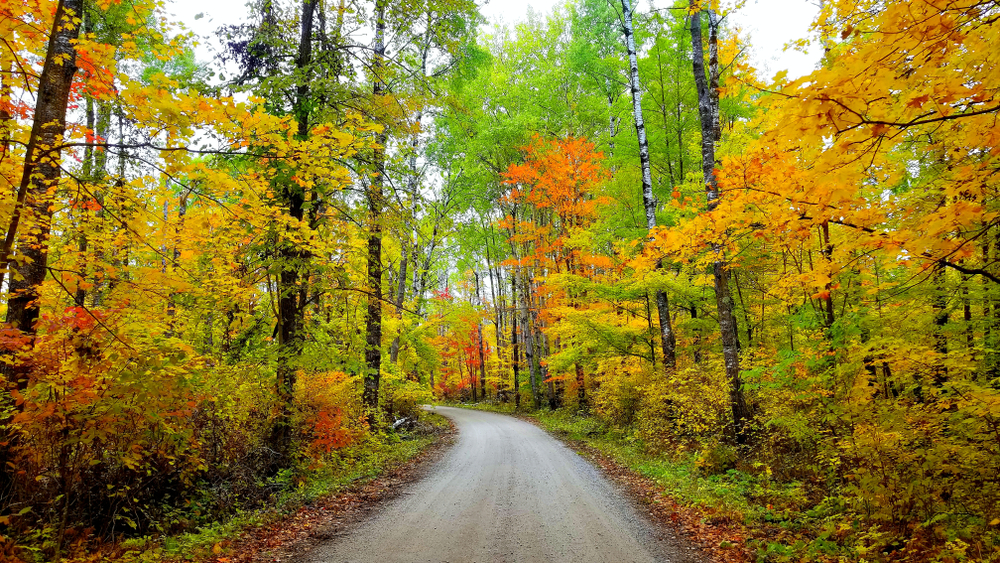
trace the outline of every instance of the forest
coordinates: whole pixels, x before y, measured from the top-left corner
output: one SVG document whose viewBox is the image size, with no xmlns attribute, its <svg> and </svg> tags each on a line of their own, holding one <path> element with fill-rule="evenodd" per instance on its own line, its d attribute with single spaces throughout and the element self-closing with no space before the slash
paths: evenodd
<svg viewBox="0 0 1000 563">
<path fill-rule="evenodd" d="M 315 482 L 394 462 L 416 443 L 422 405 L 441 401 L 536 416 L 628 455 L 683 506 L 740 530 L 732 561 L 1000 561 L 1000 36 L 1000 4 L 995 0 L 826 0 L 798 48 L 818 44 L 823 58 L 807 76 L 768 75 L 751 64 L 752 40 L 720 0 L 648 5 L 625 0 L 570 0 L 515 25 L 488 25 L 474 0 L 249 0 L 244 23 L 219 26 L 214 58 L 196 58 L 195 37 L 156 0 L 5 0 L 0 7 L 0 309 L 0 561 L 191 561 L 173 538 L 229 520 Z"/>
</svg>

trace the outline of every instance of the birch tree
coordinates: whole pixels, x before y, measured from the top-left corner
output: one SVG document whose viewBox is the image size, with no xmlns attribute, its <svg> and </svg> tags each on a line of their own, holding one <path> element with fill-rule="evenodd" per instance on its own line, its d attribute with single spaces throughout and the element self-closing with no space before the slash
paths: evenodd
<svg viewBox="0 0 1000 563">
<path fill-rule="evenodd" d="M 648 141 L 642 107 L 642 89 L 639 75 L 631 4 L 630 0 L 621 0 L 622 12 L 621 26 L 629 64 L 629 84 L 633 108 L 633 118 L 639 145 L 639 157 L 642 174 L 642 197 L 647 229 L 651 231 L 657 226 L 656 212 L 657 200 L 653 192 L 653 188 Z M 661 348 L 662 348 L 664 367 L 668 372 L 676 368 L 676 339 L 670 317 L 668 298 L 665 291 L 657 290 L 655 294 L 656 307 L 659 319 Z"/>
</svg>

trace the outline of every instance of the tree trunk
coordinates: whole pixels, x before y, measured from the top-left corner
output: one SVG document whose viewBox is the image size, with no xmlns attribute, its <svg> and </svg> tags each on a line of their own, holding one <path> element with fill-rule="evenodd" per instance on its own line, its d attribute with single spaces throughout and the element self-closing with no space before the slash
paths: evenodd
<svg viewBox="0 0 1000 563">
<path fill-rule="evenodd" d="M 17 276 L 10 277 L 8 307 L 6 321 L 27 334 L 34 335 L 36 322 L 40 312 L 38 291 L 47 273 L 48 243 L 52 214 L 52 196 L 60 179 L 61 149 L 62 138 L 65 133 L 67 108 L 73 77 L 77 69 L 74 43 L 79 36 L 83 0 L 61 0 L 57 7 L 38 90 L 38 94 L 31 131 L 26 149 L 26 157 L 14 209 L 0 254 L 2 261 L 0 268 L 0 287 L 13 259 L 11 251 L 17 239 Z M 22 218 L 34 227 L 18 238 L 18 231 Z M 19 380 L 17 386 L 23 388 Z"/>
<path fill-rule="evenodd" d="M 621 0 L 623 12 L 623 31 L 629 63 L 629 76 L 630 88 L 633 104 L 633 117 L 640 149 L 639 154 L 642 173 L 642 196 L 648 229 L 651 230 L 656 227 L 656 212 L 657 202 L 653 193 L 648 141 L 643 116 L 641 103 L 642 93 L 638 70 L 631 4 L 630 0 Z M 672 326 L 667 295 L 663 290 L 657 290 L 655 298 L 660 328 L 660 338 L 664 359 L 664 368 L 669 372 L 676 368 L 676 339 Z M 663 263 L 657 262 L 657 268 L 661 268 Z"/>
<path fill-rule="evenodd" d="M 74 44 L 79 36 L 83 0 L 60 0 L 56 8 L 45 60 L 37 91 L 37 100 L 30 134 L 25 153 L 25 160 L 12 215 L 0 253 L 0 288 L 13 259 L 12 252 L 16 239 L 18 243 L 16 273 L 10 277 L 6 322 L 30 337 L 28 348 L 33 347 L 37 320 L 40 316 L 39 289 L 47 274 L 48 243 L 52 214 L 52 196 L 60 179 L 61 145 L 66 129 L 66 114 L 73 77 L 77 69 Z M 13 463 L 13 455 L 20 437 L 6 429 L 10 419 L 7 413 L 0 418 L 0 427 L 5 429 L 0 439 L 0 505 L 7 506 L 12 492 L 11 485 L 16 468 Z M 4 361 L 0 371 L 8 384 L 21 392 L 28 387 L 28 368 L 22 364 Z M 2 158 L 7 156 L 11 115 L 5 111 L 0 118 L 0 127 L 4 128 Z M 9 101 L 12 75 L 4 75 L 0 96 L 4 109 Z M 18 229 L 22 216 L 32 228 L 18 238 Z M 16 350 L 0 350 L 10 360 Z M 14 402 L 14 408 L 20 410 L 24 407 Z M 67 496 L 63 502 L 64 510 L 69 501 Z"/>
<path fill-rule="evenodd" d="M 695 328 L 693 358 L 696 365 L 700 365 L 702 362 L 702 356 L 701 345 L 702 341 L 700 329 Z M 690 306 L 690 317 L 693 321 L 698 318 L 698 308 L 696 304 L 692 303 Z"/>
<path fill-rule="evenodd" d="M 11 126 L 13 122 L 13 115 L 8 111 L 10 107 L 12 90 L 10 85 L 13 81 L 13 55 L 4 50 L 0 55 L 0 163 L 8 157 L 9 146 L 11 141 Z"/>
<path fill-rule="evenodd" d="M 187 201 L 190 191 L 185 191 L 180 197 L 178 202 L 177 219 L 177 223 L 174 229 L 174 236 L 173 247 L 171 255 L 173 264 L 175 267 L 179 259 L 181 252 L 179 246 L 182 228 L 187 209 Z M 175 333 L 177 298 L 178 292 L 174 291 L 168 295 L 167 305 L 168 327 L 166 334 L 173 337 Z"/>
<path fill-rule="evenodd" d="M 521 318 L 521 333 L 523 337 L 525 359 L 529 369 L 529 379 L 534 407 L 537 410 L 541 408 L 541 397 L 539 387 L 539 378 L 533 330 L 530 320 L 528 297 L 527 284 L 525 281 L 523 289 L 520 312 Z M 518 272 L 518 277 L 526 276 L 521 272 Z"/>
<path fill-rule="evenodd" d="M 476 379 L 472 364 L 471 358 L 466 360 L 466 365 L 470 378 L 470 384 L 473 402 L 478 402 L 478 396 L 477 392 Z"/>
<path fill-rule="evenodd" d="M 972 308 L 969 285 L 972 276 L 963 274 L 961 281 L 963 320 L 963 329 L 965 334 L 966 348 L 969 351 L 970 359 L 975 359 L 974 346 L 975 348 L 975 333 L 973 321 Z"/>
<path fill-rule="evenodd" d="M 483 338 L 482 327 L 482 322 L 480 322 L 478 326 L 479 350 L 478 349 L 480 364 L 480 387 L 483 399 L 486 400 L 486 378 L 485 355 Z"/>
<path fill-rule="evenodd" d="M 423 114 L 422 109 L 418 109 L 415 115 L 415 130 L 412 136 L 411 145 L 411 151 L 408 162 L 409 168 L 408 189 L 409 197 L 416 201 L 416 194 L 419 181 L 419 171 L 416 163 L 417 151 L 419 144 L 419 135 Z M 401 242 L 401 263 L 399 275 L 399 280 L 396 297 L 396 314 L 401 320 L 403 312 L 402 308 L 405 301 L 405 295 L 407 276 L 408 245 L 410 241 Z M 428 13 L 428 30 L 425 36 L 424 46 L 421 59 L 421 79 L 426 76 L 427 61 L 430 42 L 430 17 Z M 397 332 L 390 348 L 390 361 L 393 365 L 397 363 L 400 344 L 400 336 Z M 412 254 L 414 263 L 412 268 L 417 268 L 415 247 L 417 243 L 415 238 L 411 246 L 415 249 Z"/>
<path fill-rule="evenodd" d="M 534 337 L 536 361 L 539 361 L 539 372 L 542 379 L 546 385 L 546 398 L 548 403 L 549 409 L 555 411 L 558 407 L 558 401 L 553 380 L 549 375 L 547 367 L 541 365 L 540 359 L 550 355 L 549 344 L 547 336 L 542 333 L 538 324 L 537 314 L 532 311 L 532 321 L 536 331 Z"/>
<path fill-rule="evenodd" d="M 381 281 L 382 274 L 381 249 L 383 201 L 384 196 L 382 184 L 385 180 L 385 145 L 388 137 L 385 129 L 378 134 L 377 147 L 374 152 L 375 176 L 369 184 L 367 194 L 369 227 L 368 250 L 368 266 L 367 275 L 369 292 L 366 321 L 366 343 L 365 356 L 367 371 L 364 382 L 363 402 L 368 412 L 368 424 L 374 426 L 377 421 L 380 379 L 382 324 L 381 298 L 382 294 Z M 373 95 L 376 100 L 385 94 L 385 84 L 382 75 L 385 51 L 385 1 L 379 1 L 376 6 L 376 21 L 373 51 L 374 55 L 373 68 L 375 75 L 373 87 Z"/>
<path fill-rule="evenodd" d="M 934 284 L 932 302 L 934 328 L 933 333 L 937 358 L 934 369 L 934 384 L 941 387 L 948 379 L 948 369 L 944 362 L 948 354 L 948 340 L 944 330 L 949 321 L 948 298 L 948 291 L 946 285 L 945 267 L 938 263 L 934 269 L 933 280 Z"/>
<path fill-rule="evenodd" d="M 401 241 L 401 262 L 397 290 L 395 300 L 397 318 L 402 319 L 402 309 L 405 299 L 405 293 L 407 277 L 408 259 L 409 254 L 406 248 L 407 244 Z M 390 347 L 390 361 L 393 365 L 397 363 L 400 346 L 400 335 L 398 331 Z"/>
<path fill-rule="evenodd" d="M 301 354 L 303 337 L 302 332 L 302 319 L 304 312 L 304 304 L 300 298 L 300 280 L 307 256 L 288 240 L 281 244 L 278 253 L 281 258 L 281 270 L 278 277 L 278 355 L 276 371 L 276 387 L 281 409 L 272 433 L 272 447 L 280 456 L 287 458 L 291 444 L 291 420 L 293 412 L 296 380 L 296 369 L 295 362 Z M 301 82 L 296 86 L 295 115 L 297 122 L 297 134 L 300 139 L 307 138 L 309 131 L 310 73 L 308 69 L 311 64 L 313 23 L 317 0 L 305 0 L 302 4 L 300 35 L 296 65 Z M 288 181 L 282 188 L 284 202 L 288 207 L 288 214 L 294 224 L 300 223 L 304 219 L 305 197 L 303 189 L 294 183 Z"/>
<path fill-rule="evenodd" d="M 519 375 L 519 346 L 517 333 L 518 327 L 517 314 L 511 314 L 511 336 L 512 354 L 513 388 L 515 407 L 516 410 L 520 408 Z M 516 305 L 516 277 L 512 275 L 512 303 Z"/>
<path fill-rule="evenodd" d="M 709 20 L 709 39 L 711 84 L 707 81 L 704 60 L 700 11 L 692 13 L 690 28 L 692 43 L 693 70 L 698 94 L 702 139 L 702 168 L 709 211 L 717 207 L 719 199 L 718 183 L 715 173 L 715 144 L 720 136 L 718 86 L 719 74 L 717 36 L 718 22 L 713 10 L 706 10 Z M 739 346 L 732 294 L 729 285 L 729 271 L 723 248 L 717 244 L 712 246 L 716 257 L 713 267 L 714 285 L 726 373 L 729 384 L 730 401 L 736 439 L 741 445 L 747 442 L 747 426 L 750 416 L 744 393 L 740 370 Z M 692 9 L 698 5 L 692 1 Z"/>
<path fill-rule="evenodd" d="M 832 328 L 835 321 L 835 313 L 832 295 L 832 280 L 828 280 L 824 288 L 825 294 L 823 298 L 824 306 L 824 322 L 828 339 L 832 340 Z M 833 245 L 830 238 L 829 221 L 824 221 L 821 226 L 820 230 L 822 237 L 822 249 L 821 253 L 828 268 L 832 274 Z"/>
</svg>

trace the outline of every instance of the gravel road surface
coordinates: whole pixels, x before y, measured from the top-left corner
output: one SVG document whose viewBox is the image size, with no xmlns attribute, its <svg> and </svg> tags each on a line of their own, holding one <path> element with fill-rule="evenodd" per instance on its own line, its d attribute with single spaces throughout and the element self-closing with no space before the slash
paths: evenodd
<svg viewBox="0 0 1000 563">
<path fill-rule="evenodd" d="M 422 480 L 374 516 L 312 551 L 303 561 L 313 563 L 369 562 L 374 563 L 507 563 L 580 562 L 607 563 L 650 562 L 690 563 L 705 561 L 681 541 L 653 528 L 636 506 L 584 459 L 538 428 L 516 418 L 485 412 L 436 406 L 435 411 L 454 420 L 460 434 L 457 443 Z"/>
</svg>

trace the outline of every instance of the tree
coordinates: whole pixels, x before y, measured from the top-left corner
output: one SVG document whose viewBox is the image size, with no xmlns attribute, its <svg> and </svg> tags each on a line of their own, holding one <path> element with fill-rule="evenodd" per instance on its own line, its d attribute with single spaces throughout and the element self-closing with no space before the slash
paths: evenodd
<svg viewBox="0 0 1000 563">
<path fill-rule="evenodd" d="M 622 10 L 622 29 L 629 66 L 629 84 L 633 105 L 633 118 L 639 145 L 639 157 L 642 173 L 642 199 L 646 217 L 646 227 L 651 231 L 657 226 L 656 213 L 657 202 L 653 189 L 648 142 L 642 108 L 642 88 L 639 77 L 632 9 L 629 0 L 621 0 Z M 655 293 L 656 305 L 660 327 L 660 337 L 664 366 L 668 371 L 676 368 L 676 341 L 669 309 L 669 302 L 665 291 L 659 290 Z"/>
<path fill-rule="evenodd" d="M 702 140 L 702 167 L 709 212 L 717 207 L 720 195 L 716 173 L 715 145 L 721 136 L 719 97 L 718 17 L 711 8 L 703 9 L 708 17 L 709 63 L 707 76 L 704 62 L 705 56 L 702 39 L 701 12 L 696 4 L 692 3 L 691 28 L 693 66 L 698 95 Z M 730 274 L 722 246 L 714 245 L 713 250 L 716 256 L 712 266 L 717 308 L 726 372 L 729 382 L 729 392 L 735 435 L 741 443 L 746 442 L 750 412 L 745 398 L 740 370 L 739 341 L 730 282 Z"/>
<path fill-rule="evenodd" d="M 75 42 L 80 35 L 80 18 L 83 13 L 83 0 L 60 0 L 56 8 L 44 63 L 38 86 L 38 98 L 34 112 L 24 165 L 13 214 L 10 219 L 0 254 L 2 258 L 0 285 L 11 262 L 15 260 L 13 252 L 16 239 L 17 274 L 10 279 L 10 297 L 8 301 L 7 322 L 26 334 L 33 335 L 36 331 L 35 324 L 39 317 L 39 287 L 47 275 L 48 243 L 52 217 L 52 196 L 61 174 L 60 161 L 63 139 L 66 129 L 66 115 L 74 75 L 77 71 Z M 26 231 L 21 228 L 22 216 L 30 228 Z"/>
<path fill-rule="evenodd" d="M 545 324 L 546 333 L 567 315 L 566 309 L 581 309 L 586 307 L 587 294 L 550 283 L 550 279 L 561 275 L 588 278 L 608 267 L 609 263 L 604 257 L 596 256 L 578 242 L 593 225 L 597 207 L 610 201 L 597 195 L 601 185 L 610 176 L 603 166 L 603 155 L 595 152 L 594 146 L 583 139 L 567 139 L 547 142 L 537 138 L 527 150 L 525 165 L 510 165 L 504 180 L 511 187 L 511 193 L 504 198 L 513 203 L 517 203 L 532 220 L 522 220 L 515 225 L 513 217 L 505 218 L 499 225 L 508 230 L 511 243 L 522 242 L 525 253 L 509 264 L 536 279 L 539 295 L 546 298 L 539 300 L 540 318 Z M 581 363 L 584 347 L 577 345 L 578 335 L 565 333 L 559 339 L 559 348 L 575 348 L 579 350 L 571 362 L 581 408 L 586 409 L 585 377 Z M 554 371 L 550 357 L 549 398 L 550 408 L 555 409 L 555 395 L 551 388 Z"/>
</svg>

